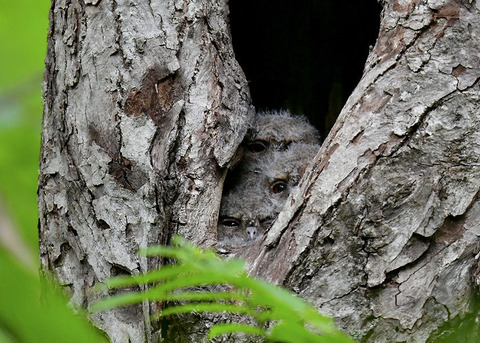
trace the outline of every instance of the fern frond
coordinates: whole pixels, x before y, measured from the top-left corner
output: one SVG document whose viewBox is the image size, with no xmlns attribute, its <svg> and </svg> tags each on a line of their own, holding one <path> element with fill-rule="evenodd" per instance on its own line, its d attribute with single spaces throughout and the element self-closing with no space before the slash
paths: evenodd
<svg viewBox="0 0 480 343">
<path fill-rule="evenodd" d="M 266 334 L 264 330 L 258 327 L 244 324 L 230 323 L 224 324 L 217 324 L 212 327 L 209 332 L 208 337 L 210 339 L 217 337 L 224 334 L 235 333 L 243 332 L 243 333 L 265 337 Z"/>
<path fill-rule="evenodd" d="M 241 314 L 252 315 L 253 311 L 247 307 L 235 305 L 226 304 L 218 303 L 189 303 L 191 304 L 181 305 L 169 307 L 158 313 L 151 316 L 151 320 L 155 320 L 159 318 L 175 314 L 190 313 L 202 313 L 206 312 L 213 313 L 220 313 Z"/>
<path fill-rule="evenodd" d="M 354 342 L 336 328 L 332 320 L 318 313 L 314 307 L 285 289 L 270 284 L 264 281 L 246 276 L 244 269 L 244 262 L 237 260 L 221 260 L 212 250 L 205 251 L 178 237 L 174 237 L 172 246 L 167 247 L 163 246 L 150 247 L 141 251 L 142 255 L 164 257 L 174 259 L 176 263 L 141 275 L 109 279 L 104 285 L 107 289 L 136 286 L 146 289 L 141 292 L 133 292 L 118 294 L 101 300 L 92 306 L 92 310 L 98 311 L 145 301 L 168 301 L 181 302 L 181 304 L 168 307 L 161 312 L 152 316 L 152 320 L 167 316 L 185 313 L 220 312 L 245 315 L 255 320 L 258 326 L 231 323 L 214 325 L 209 334 L 210 338 L 229 333 L 239 332 L 260 336 L 269 341 L 294 342 Z M 217 292 L 203 289 L 204 286 L 223 285 L 222 290 Z M 263 329 L 266 323 L 271 327 L 267 330 Z"/>
<path fill-rule="evenodd" d="M 169 294 L 162 300 L 171 301 L 218 301 L 222 300 L 231 301 L 245 301 L 246 297 L 241 293 L 236 291 L 228 292 L 214 292 L 206 291 L 204 292 L 191 292 L 175 293 Z"/>
</svg>

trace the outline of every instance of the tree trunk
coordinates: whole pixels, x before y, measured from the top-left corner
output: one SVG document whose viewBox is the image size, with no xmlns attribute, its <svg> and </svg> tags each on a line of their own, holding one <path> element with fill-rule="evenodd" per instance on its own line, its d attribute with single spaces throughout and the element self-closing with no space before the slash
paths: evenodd
<svg viewBox="0 0 480 343">
<path fill-rule="evenodd" d="M 227 22 L 228 7 L 226 1 L 162 1 L 65 0 L 52 2 L 44 90 L 45 102 L 39 188 L 39 197 L 41 261 L 44 269 L 52 270 L 61 283 L 71 289 L 71 303 L 76 306 L 88 306 L 97 298 L 90 288 L 117 274 L 138 274 L 156 266 L 137 256 L 136 249 L 167 242 L 175 232 L 202 246 L 210 246 L 215 242 L 217 216 L 226 169 L 244 136 L 252 113 L 246 80 L 234 57 Z M 155 305 L 146 303 L 141 306 L 94 315 L 93 322 L 108 334 L 112 342 L 157 342 L 159 331 L 150 325 L 149 314 L 155 311 Z"/>
<path fill-rule="evenodd" d="M 359 340 L 371 342 L 423 342 L 446 321 L 463 316 L 471 310 L 472 296 L 479 282 L 477 264 L 480 239 L 480 203 L 478 199 L 480 183 L 480 137 L 477 130 L 480 125 L 479 81 L 480 73 L 480 3 L 472 1 L 389 1 L 384 4 L 379 37 L 369 56 L 362 79 L 345 106 L 297 192 L 291 196 L 280 216 L 263 241 L 248 252 L 251 273 L 293 289 L 323 312 L 337 318 L 339 325 Z"/>
<path fill-rule="evenodd" d="M 471 312 L 472 296 L 479 282 L 476 257 L 480 241 L 480 204 L 477 199 L 480 185 L 479 105 L 480 5 L 476 0 L 389 0 L 384 3 L 378 40 L 368 58 L 362 80 L 352 94 L 304 179 L 264 239 L 243 253 L 252 274 L 289 287 L 333 317 L 344 330 L 363 342 L 425 342 L 443 323 Z M 39 186 L 40 251 L 43 268 L 52 271 L 62 284 L 70 288 L 72 305 L 88 307 L 98 296 L 90 288 L 114 275 L 142 273 L 158 265 L 136 255 L 136 249 L 165 242 L 176 232 L 204 248 L 215 244 L 217 216 L 225 174 L 247 129 L 252 113 L 246 79 L 234 58 L 227 21 L 228 9 L 226 1 L 161 1 L 65 0 L 52 2 L 44 90 L 45 104 Z M 92 315 L 93 322 L 108 334 L 112 342 L 158 342 L 162 331 L 150 324 L 148 315 L 157 310 L 154 303 Z"/>
</svg>

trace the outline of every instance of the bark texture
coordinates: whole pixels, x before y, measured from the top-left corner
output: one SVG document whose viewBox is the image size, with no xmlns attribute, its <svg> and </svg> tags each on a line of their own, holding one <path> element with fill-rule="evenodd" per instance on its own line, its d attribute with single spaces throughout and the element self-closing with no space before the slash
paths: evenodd
<svg viewBox="0 0 480 343">
<path fill-rule="evenodd" d="M 368 58 L 362 80 L 348 101 L 307 174 L 264 239 L 244 252 L 251 273 L 292 289 L 338 320 L 339 326 L 362 342 L 426 342 L 442 324 L 471 313 L 471 297 L 480 282 L 477 257 L 480 245 L 480 133 L 480 3 L 475 0 L 389 0 L 384 2 L 379 37 Z M 167 241 L 175 232 L 204 247 L 215 244 L 217 216 L 224 177 L 249 124 L 251 107 L 246 80 L 234 58 L 227 21 L 227 1 L 65 0 L 52 2 L 44 90 L 45 105 L 39 185 L 40 249 L 42 266 L 70 288 L 72 305 L 88 307 L 98 296 L 90 288 L 114 275 L 140 273 L 158 265 L 136 255 L 136 249 Z M 92 316 L 93 322 L 108 334 L 112 342 L 158 342 L 162 329 L 150 324 L 148 315 L 157 309 L 152 302 Z"/>
<path fill-rule="evenodd" d="M 234 57 L 227 20 L 228 8 L 226 1 L 60 0 L 52 1 L 44 89 L 44 117 L 39 185 L 40 243 L 41 262 L 44 269 L 52 271 L 62 284 L 71 289 L 71 303 L 75 306 L 88 306 L 99 296 L 90 289 L 113 275 L 142 273 L 157 265 L 137 256 L 136 249 L 155 244 L 166 243 L 173 233 L 178 233 L 200 246 L 209 246 L 215 243 L 217 216 L 226 169 L 245 134 L 251 115 L 250 98 L 245 78 Z M 150 324 L 149 317 L 156 305 L 146 303 L 139 306 L 97 314 L 92 317 L 93 322 L 108 334 L 112 342 L 158 342 L 160 330 Z"/>
<path fill-rule="evenodd" d="M 262 242 L 245 253 L 249 260 L 251 273 L 291 288 L 313 303 L 322 311 L 337 318 L 339 325 L 361 342 L 423 342 L 436 335 L 435 331 L 447 321 L 462 317 L 472 311 L 472 296 L 476 291 L 479 281 L 477 268 L 480 237 L 480 203 L 478 198 L 480 186 L 480 83 L 480 5 L 479 1 L 391 0 L 384 3 L 378 40 L 369 56 L 362 79 L 345 106 L 316 158 L 313 166 Z"/>
</svg>

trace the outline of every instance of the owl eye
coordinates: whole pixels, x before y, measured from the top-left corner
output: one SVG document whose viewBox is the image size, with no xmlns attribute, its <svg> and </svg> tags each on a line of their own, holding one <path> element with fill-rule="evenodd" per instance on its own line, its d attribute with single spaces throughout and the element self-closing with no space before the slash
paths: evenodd
<svg viewBox="0 0 480 343">
<path fill-rule="evenodd" d="M 286 151 L 288 149 L 293 142 L 294 141 L 289 141 L 285 143 L 284 148 Z"/>
<path fill-rule="evenodd" d="M 226 226 L 227 227 L 238 227 L 240 224 L 241 223 L 237 220 L 233 218 L 225 218 L 221 220 L 222 225 Z"/>
<path fill-rule="evenodd" d="M 247 146 L 248 150 L 253 154 L 256 154 L 265 151 L 267 148 L 267 143 L 262 141 L 256 141 L 249 143 Z"/>
<path fill-rule="evenodd" d="M 268 228 L 272 225 L 275 220 L 275 218 L 269 217 L 268 218 L 262 219 L 260 222 L 261 226 L 264 228 Z"/>
<path fill-rule="evenodd" d="M 272 184 L 271 189 L 274 194 L 278 194 L 283 192 L 287 190 L 287 185 L 286 181 L 282 180 L 277 180 Z"/>
</svg>

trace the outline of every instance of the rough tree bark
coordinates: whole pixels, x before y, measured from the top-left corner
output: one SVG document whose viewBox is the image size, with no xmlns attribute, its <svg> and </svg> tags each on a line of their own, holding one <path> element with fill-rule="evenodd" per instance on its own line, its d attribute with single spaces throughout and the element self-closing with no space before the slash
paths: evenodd
<svg viewBox="0 0 480 343">
<path fill-rule="evenodd" d="M 39 186 L 40 246 L 41 261 L 45 270 L 52 270 L 61 283 L 71 289 L 71 303 L 77 306 L 89 306 L 96 297 L 90 288 L 114 275 L 144 272 L 155 266 L 136 255 L 136 249 L 165 242 L 176 232 L 198 245 L 209 246 L 215 242 L 217 216 L 226 169 L 245 133 L 252 113 L 245 77 L 234 58 L 227 22 L 228 7 L 226 1 L 181 1 L 63 0 L 52 2 L 44 90 L 44 116 Z M 148 315 L 155 310 L 153 303 L 137 307 L 93 315 L 93 322 L 108 334 L 112 342 L 157 342 L 159 330 L 150 325 Z"/>
<path fill-rule="evenodd" d="M 476 257 L 480 241 L 480 204 L 477 196 L 480 185 L 479 105 L 480 49 L 480 4 L 475 0 L 385 0 L 379 37 L 368 58 L 362 80 L 348 101 L 306 176 L 265 238 L 244 252 L 251 273 L 289 287 L 315 304 L 320 310 L 337 318 L 340 327 L 360 340 L 372 342 L 423 342 L 446 321 L 471 312 L 471 297 L 479 282 Z M 217 215 L 225 171 L 234 158 L 252 115 L 246 80 L 234 58 L 227 22 L 227 0 L 208 1 L 86 0 L 52 1 L 44 90 L 45 102 L 39 187 L 40 250 L 43 269 L 52 271 L 62 284 L 71 288 L 72 305 L 88 307 L 98 296 L 89 289 L 113 275 L 143 272 L 157 265 L 135 255 L 136 248 L 167 242 L 174 232 L 204 247 L 215 244 Z M 149 324 L 148 315 L 156 309 L 152 302 L 92 316 L 93 322 L 108 334 L 112 342 L 158 342 L 162 330 Z"/>
<path fill-rule="evenodd" d="M 363 78 L 349 99 L 297 193 L 290 200 L 263 242 L 249 251 L 250 272 L 293 289 L 324 312 L 335 317 L 343 328 L 359 340 L 373 342 L 424 342 L 444 322 L 471 312 L 472 295 L 476 290 L 479 282 L 477 266 L 480 238 L 480 203 L 478 199 L 480 183 L 480 149 L 478 128 L 480 124 L 480 3 L 476 1 L 412 1 L 385 1 L 382 14 L 380 34 L 366 64 Z"/>
</svg>

